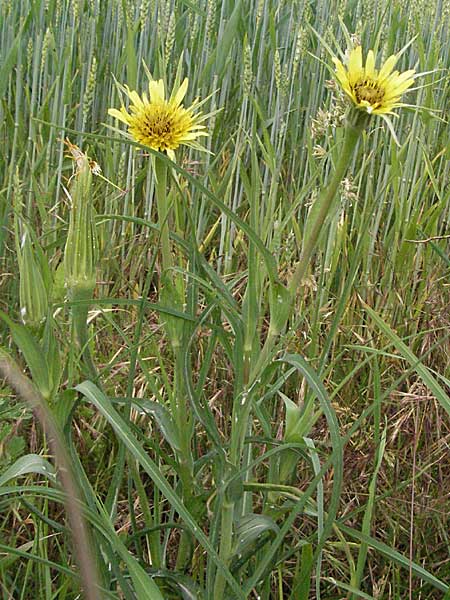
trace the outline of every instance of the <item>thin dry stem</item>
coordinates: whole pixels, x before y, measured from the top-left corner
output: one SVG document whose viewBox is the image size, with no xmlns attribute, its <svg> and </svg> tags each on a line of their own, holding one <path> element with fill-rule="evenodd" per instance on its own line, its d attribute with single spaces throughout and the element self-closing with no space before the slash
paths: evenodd
<svg viewBox="0 0 450 600">
<path fill-rule="evenodd" d="M 53 453 L 59 466 L 59 473 L 65 493 L 65 505 L 72 533 L 75 553 L 80 572 L 85 600 L 98 600 L 99 596 L 98 578 L 95 566 L 95 560 L 92 552 L 86 525 L 81 509 L 81 501 L 79 492 L 72 469 L 70 460 L 58 427 L 44 399 L 27 376 L 23 374 L 12 358 L 6 353 L 0 350 L 0 375 L 31 408 L 39 421 L 48 438 Z"/>
</svg>

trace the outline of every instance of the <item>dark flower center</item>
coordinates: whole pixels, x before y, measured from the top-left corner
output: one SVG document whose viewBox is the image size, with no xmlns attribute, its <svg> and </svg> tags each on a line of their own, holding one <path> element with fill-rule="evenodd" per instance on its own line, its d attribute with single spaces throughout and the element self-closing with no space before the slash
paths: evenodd
<svg viewBox="0 0 450 600">
<path fill-rule="evenodd" d="M 353 88 L 356 98 L 358 102 L 366 101 L 372 105 L 381 103 L 385 95 L 385 91 L 381 88 L 377 82 L 367 78 L 365 79 L 360 79 L 354 84 Z"/>
<path fill-rule="evenodd" d="M 173 131 L 173 120 L 167 115 L 160 115 L 158 116 L 146 116 L 146 117 L 143 123 L 143 129 L 149 137 L 162 137 L 172 133 Z"/>
</svg>

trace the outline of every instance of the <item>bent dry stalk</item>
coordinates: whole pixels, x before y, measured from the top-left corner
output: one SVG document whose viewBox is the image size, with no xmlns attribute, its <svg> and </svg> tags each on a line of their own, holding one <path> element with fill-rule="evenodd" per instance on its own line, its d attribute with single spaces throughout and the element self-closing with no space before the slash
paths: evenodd
<svg viewBox="0 0 450 600">
<path fill-rule="evenodd" d="M 46 401 L 30 379 L 26 376 L 8 353 L 0 347 L 0 375 L 29 406 L 33 410 L 49 440 L 59 468 L 59 475 L 65 494 L 65 504 L 71 531 L 73 538 L 75 555 L 79 568 L 85 600 L 97 600 L 100 596 L 99 578 L 96 559 L 92 549 L 89 529 L 83 514 L 81 496 L 73 469 L 71 459 L 64 442 L 63 435 Z"/>
</svg>

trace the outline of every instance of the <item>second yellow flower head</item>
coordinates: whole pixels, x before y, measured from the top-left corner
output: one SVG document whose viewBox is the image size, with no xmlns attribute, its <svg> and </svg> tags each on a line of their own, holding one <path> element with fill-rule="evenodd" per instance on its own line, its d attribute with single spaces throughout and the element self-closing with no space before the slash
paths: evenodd
<svg viewBox="0 0 450 600">
<path fill-rule="evenodd" d="M 162 79 L 149 81 L 149 98 L 144 91 L 141 98 L 137 92 L 130 90 L 127 85 L 123 88 L 131 101 L 128 111 L 123 105 L 120 110 L 112 108 L 107 113 L 123 122 L 128 126 L 129 135 L 136 141 L 158 151 L 165 151 L 173 161 L 175 157 L 174 150 L 182 144 L 202 149 L 195 141 L 198 137 L 208 135 L 201 124 L 206 117 L 196 111 L 199 101 L 194 102 L 189 108 L 184 108 L 182 102 L 188 89 L 188 78 L 184 80 L 177 90 L 174 89 L 170 98 L 166 100 L 164 83 Z"/>
<path fill-rule="evenodd" d="M 364 110 L 370 114 L 392 114 L 392 109 L 403 106 L 399 101 L 402 95 L 414 82 L 414 70 L 409 70 L 402 73 L 393 70 L 398 59 L 399 55 L 393 55 L 388 58 L 378 71 L 375 67 L 375 55 L 373 50 L 369 50 L 364 66 L 361 45 L 351 49 L 346 67 L 337 58 L 333 58 L 336 68 L 336 76 L 343 89 L 357 108 Z"/>
</svg>

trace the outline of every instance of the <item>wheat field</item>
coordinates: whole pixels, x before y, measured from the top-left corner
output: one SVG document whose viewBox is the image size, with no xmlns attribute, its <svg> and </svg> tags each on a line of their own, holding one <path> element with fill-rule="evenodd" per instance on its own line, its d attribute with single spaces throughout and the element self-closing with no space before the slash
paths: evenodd
<svg viewBox="0 0 450 600">
<path fill-rule="evenodd" d="M 270 600 L 450 600 L 450 289 L 449 0 L 383 0 L 0 0 L 0 594 L 3 599 Z M 397 71 L 415 70 L 415 80 L 387 121 L 360 102 L 360 87 L 345 94 L 333 57 L 345 61 L 358 46 L 376 50 L 377 66 L 398 53 Z M 162 85 L 170 97 L 167 127 L 178 126 L 175 148 L 148 142 L 166 116 Z M 149 82 L 157 123 L 144 112 Z M 131 122 L 144 129 L 141 138 L 125 135 Z"/>
</svg>

